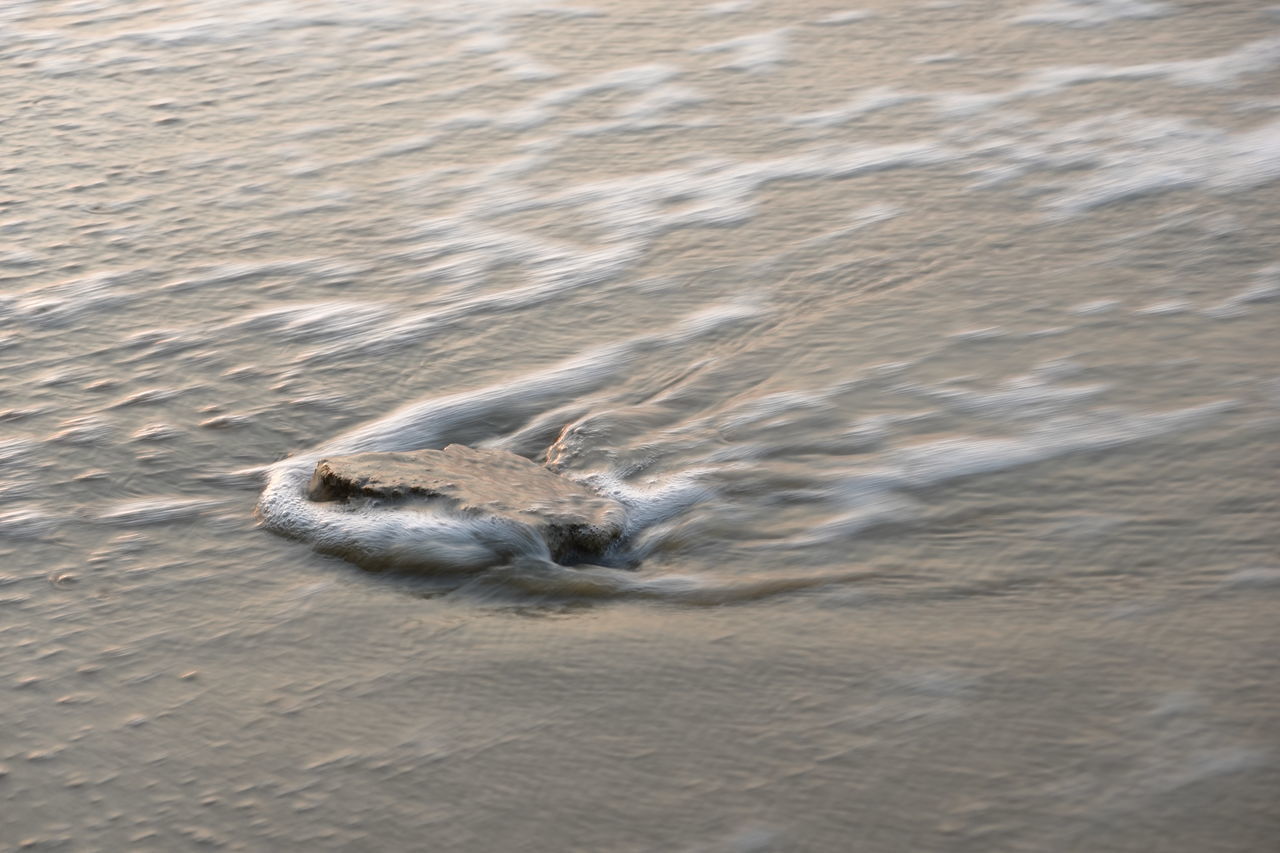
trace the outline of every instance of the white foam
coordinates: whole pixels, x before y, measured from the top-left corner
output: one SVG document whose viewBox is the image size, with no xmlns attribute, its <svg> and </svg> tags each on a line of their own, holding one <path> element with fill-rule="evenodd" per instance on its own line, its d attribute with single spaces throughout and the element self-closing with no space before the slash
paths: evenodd
<svg viewBox="0 0 1280 853">
<path fill-rule="evenodd" d="M 1158 18 L 1173 14 L 1177 10 L 1168 3 L 1157 0 L 1045 0 L 1030 8 L 1016 19 L 1020 23 L 1062 25 L 1074 27 L 1088 27 L 1097 26 L 1119 20 L 1134 20 Z"/>
<path fill-rule="evenodd" d="M 705 479 L 710 470 L 687 470 L 664 478 L 653 478 L 640 485 L 627 483 L 612 475 L 596 475 L 587 477 L 583 480 L 621 503 L 626 509 L 625 536 L 631 537 L 677 516 L 714 495 L 714 490 Z"/>
<path fill-rule="evenodd" d="M 815 24 L 827 26 L 841 26 L 866 20 L 875 16 L 872 12 L 864 10 L 844 10 L 846 11 L 835 12 L 814 21 Z"/>
<path fill-rule="evenodd" d="M 1019 84 L 1008 90 L 993 92 L 958 92 L 934 93 L 927 96 L 941 114 L 948 117 L 960 117 L 978 114 L 1009 103 L 1054 95 L 1072 87 L 1092 83 L 1155 80 L 1179 86 L 1202 88 L 1229 88 L 1243 77 L 1264 73 L 1280 66 L 1280 37 L 1269 37 L 1249 42 L 1226 54 L 1192 59 L 1128 65 L 1092 65 L 1048 67 L 1025 74 Z"/>
<path fill-rule="evenodd" d="M 838 477 L 818 492 L 839 508 L 835 514 L 797 536 L 773 544 L 772 548 L 802 548 L 849 538 L 871 527 L 910 519 L 918 514 L 919 505 L 909 493 L 967 477 L 1000 472 L 1073 453 L 1106 450 L 1200 425 L 1232 407 L 1233 401 L 1218 402 L 1161 413 L 1137 414 L 1112 409 L 1052 417 L 1017 436 L 1006 438 L 965 437 L 933 440 L 886 453 L 881 466 Z"/>
<path fill-rule="evenodd" d="M 119 308 L 137 299 L 137 291 L 130 287 L 146 278 L 148 273 L 141 268 L 97 273 L 87 276 L 32 288 L 9 300 L 9 309 L 19 318 L 38 325 L 61 326 L 76 320 L 90 313 Z"/>
<path fill-rule="evenodd" d="M 254 331 L 272 331 L 284 339 L 294 341 L 308 341 L 341 338 L 345 339 L 358 334 L 367 334 L 373 329 L 386 323 L 395 312 L 391 306 L 381 303 L 342 301 L 331 301 L 280 306 L 259 310 L 232 322 L 228 327 Z"/>
<path fill-rule="evenodd" d="M 370 270 L 367 264 L 336 258 L 281 258 L 262 261 L 236 262 L 205 267 L 188 276 L 170 282 L 164 288 L 173 291 L 183 291 L 241 283 L 256 279 L 279 276 L 305 276 L 319 280 L 343 280 Z"/>
<path fill-rule="evenodd" d="M 486 314 L 532 307 L 580 288 L 598 285 L 620 274 L 638 261 L 641 251 L 634 241 L 615 243 L 595 249 L 577 249 L 564 244 L 497 229 L 462 219 L 440 220 L 431 241 L 416 253 L 424 260 L 445 255 L 450 260 L 430 268 L 430 276 L 437 279 L 458 279 L 465 283 L 482 280 L 492 268 L 517 261 L 528 267 L 531 283 L 497 292 L 461 299 L 441 307 L 386 316 L 383 320 L 364 322 L 351 328 L 351 333 L 300 356 L 299 361 L 312 364 L 343 359 L 357 352 L 384 353 L 419 341 L 427 335 Z"/>
<path fill-rule="evenodd" d="M 496 199 L 496 212 L 508 213 L 567 206 L 588 208 L 604 219 L 601 224 L 620 237 L 649 238 L 679 227 L 736 223 L 754 212 L 753 192 L 768 183 L 784 180 L 844 178 L 887 169 L 935 164 L 952 158 L 955 153 L 933 143 L 908 143 L 886 146 L 833 145 L 778 158 L 753 161 L 735 161 L 718 158 L 699 158 L 691 166 L 576 185 L 558 193 Z"/>
<path fill-rule="evenodd" d="M 1248 312 L 1251 306 L 1259 304 L 1280 301 L 1280 264 L 1272 264 L 1255 272 L 1255 284 L 1237 293 L 1220 303 L 1205 310 L 1206 315 L 1217 318 L 1232 318 L 1242 316 Z"/>
<path fill-rule="evenodd" d="M 1081 452 L 1100 452 L 1202 426 L 1236 405 L 1229 399 L 1167 411 L 1136 412 L 1110 406 L 1081 407 L 1107 389 L 1101 383 L 1059 387 L 1054 380 L 1073 371 L 1067 363 L 1048 363 L 1029 375 L 1012 378 L 991 391 L 970 391 L 948 386 L 899 386 L 895 389 L 941 402 L 945 407 L 993 424 L 997 434 L 969 434 L 901 444 L 914 423 L 929 424 L 937 415 L 932 412 L 878 417 L 879 422 L 848 430 L 851 439 L 861 433 L 865 443 L 860 447 L 795 447 L 791 452 L 830 453 L 831 465 L 824 471 L 811 470 L 808 485 L 799 491 L 767 486 L 763 468 L 739 469 L 734 478 L 756 479 L 756 490 L 829 508 L 825 518 L 800 533 L 769 541 L 759 547 L 770 549 L 798 549 L 844 540 L 874 526 L 913 519 L 919 512 L 918 494 L 957 479 L 1001 472 Z M 760 400 L 730 418 L 741 427 L 751 423 L 753 414 L 785 413 L 794 418 L 799 407 L 820 410 L 839 393 L 833 388 L 824 393 L 774 395 Z M 736 442 L 758 443 L 755 432 L 724 434 Z M 733 469 L 722 469 L 710 482 L 719 482 Z M 780 484 L 795 476 L 780 468 Z"/>
<path fill-rule="evenodd" d="M 1234 401 L 1223 400 L 1166 412 L 1137 414 L 1117 409 L 1102 409 L 1047 418 L 1020 435 L 1008 438 L 940 439 L 895 451 L 890 458 L 904 483 L 916 488 L 929 486 L 976 474 L 997 472 L 1077 452 L 1109 449 L 1204 424 L 1215 416 L 1235 407 Z"/>
<path fill-rule="evenodd" d="M 154 387 L 133 392 L 106 405 L 105 409 L 113 409 L 152 404 L 172 399 L 184 393 L 183 389 Z"/>
<path fill-rule="evenodd" d="M 707 100 L 707 96 L 693 87 L 671 83 L 667 83 L 650 88 L 631 101 L 619 106 L 616 113 L 620 118 L 633 120 L 652 121 L 669 113 L 683 108 L 700 104 Z"/>
<path fill-rule="evenodd" d="M 540 127 L 556 119 L 562 111 L 586 97 L 619 91 L 647 92 L 673 80 L 682 73 L 677 67 L 665 64 L 648 64 L 604 72 L 586 80 L 545 93 L 526 104 L 495 119 L 496 123 L 505 129 L 527 131 Z"/>
<path fill-rule="evenodd" d="M 380 147 L 365 158 L 370 161 L 376 160 L 424 151 L 434 146 L 441 137 L 438 133 L 430 132 L 403 138 Z"/>
<path fill-rule="evenodd" d="M 1153 303 L 1138 309 L 1133 312 L 1140 316 L 1169 316 L 1189 312 L 1193 306 L 1189 301 L 1180 299 L 1168 299 Z"/>
<path fill-rule="evenodd" d="M 746 35 L 696 48 L 693 52 L 703 54 L 728 54 L 728 58 L 716 66 L 722 69 L 755 73 L 772 71 L 787 58 L 787 28 L 781 28 L 776 30 Z"/>
<path fill-rule="evenodd" d="M 1098 299 L 1075 305 L 1069 309 L 1070 313 L 1079 316 L 1095 316 L 1110 313 L 1114 311 L 1120 307 L 1120 301 L 1113 299 Z"/>
<path fill-rule="evenodd" d="M 57 529 L 63 519 L 59 516 L 46 510 L 34 508 L 25 508 L 0 512 L 0 537 L 20 539 L 35 539 L 47 536 Z"/>
<path fill-rule="evenodd" d="M 1244 44 L 1231 53 L 1201 58 L 1121 66 L 1093 65 L 1049 68 L 1030 74 L 1021 91 L 1027 95 L 1041 95 L 1056 92 L 1071 86 L 1102 81 L 1164 80 L 1172 84 L 1191 87 L 1224 87 L 1234 83 L 1244 76 L 1263 73 L 1280 66 L 1280 37 L 1269 37 Z"/>
<path fill-rule="evenodd" d="M 1253 567 L 1235 571 L 1223 578 L 1221 586 L 1226 589 L 1243 589 L 1247 590 L 1262 589 L 1280 589 L 1280 568 L 1264 567 Z"/>
<path fill-rule="evenodd" d="M 962 413 L 1006 420 L 1037 419 L 1047 413 L 1061 410 L 1066 405 L 1080 403 L 1098 396 L 1108 389 L 1107 384 L 1097 383 L 1074 386 L 1055 386 L 1032 374 L 1008 380 L 994 391 L 973 391 L 945 386 L 920 388 L 917 392 L 922 396 L 943 403 L 947 408 Z"/>
<path fill-rule="evenodd" d="M 0 266 L 19 267 L 27 267 L 34 266 L 47 262 L 47 257 L 39 253 L 24 249 L 14 248 L 0 251 Z"/>
<path fill-rule="evenodd" d="M 1090 162 L 1094 168 L 1046 199 L 1045 206 L 1055 216 L 1070 217 L 1111 203 L 1183 189 L 1205 189 L 1216 192 L 1234 192 L 1259 186 L 1280 178 L 1280 120 L 1251 130 L 1233 133 L 1177 119 L 1141 119 L 1120 116 L 1068 125 L 1034 151 L 1026 150 L 1027 162 L 1047 171 L 1058 164 Z"/>
<path fill-rule="evenodd" d="M 755 0 L 721 0 L 721 2 L 716 2 L 703 7 L 702 14 L 708 16 L 719 16 L 737 14 L 748 10 L 755 5 Z"/>
<path fill-rule="evenodd" d="M 226 499 L 215 499 L 168 497 L 152 497 L 117 502 L 98 512 L 94 518 L 101 523 L 113 525 L 132 526 L 192 519 L 202 516 L 212 510 L 226 505 Z"/>
<path fill-rule="evenodd" d="M 183 431 L 170 424 L 162 422 L 152 422 L 144 425 L 133 432 L 130 437 L 137 441 L 150 442 L 167 441 L 175 439 L 183 435 Z"/>
<path fill-rule="evenodd" d="M 75 445 L 91 445 L 106 443 L 115 432 L 115 427 L 109 420 L 95 415 L 88 415 L 65 420 L 58 425 L 59 431 L 49 437 L 49 441 Z"/>
<path fill-rule="evenodd" d="M 761 550 L 787 550 L 802 549 L 851 539 L 867 530 L 912 519 L 919 514 L 920 504 L 908 496 L 878 487 L 867 489 L 851 480 L 847 489 L 827 491 L 827 497 L 834 497 L 841 508 L 837 513 L 812 526 L 801 534 L 765 544 Z"/>
<path fill-rule="evenodd" d="M 927 65 L 953 63 L 965 61 L 967 55 L 957 52 L 945 52 L 945 53 L 922 55 L 914 58 L 912 61 L 918 64 Z"/>
<path fill-rule="evenodd" d="M 1046 129 L 1029 131 L 1014 123 L 1008 134 L 993 142 L 984 137 L 957 139 L 956 144 L 975 145 L 982 164 L 971 169 L 976 186 L 994 186 L 1016 180 L 1029 182 L 1049 218 L 1068 219 L 1110 204 L 1182 190 L 1228 193 L 1255 188 L 1280 178 L 1280 121 L 1275 120 L 1244 131 L 1232 132 L 1180 118 L 1142 116 L 1127 112 L 1107 114 Z"/>
<path fill-rule="evenodd" d="M 789 123 L 818 127 L 831 127 L 846 123 L 880 111 L 922 99 L 922 95 L 898 91 L 889 87 L 877 87 L 858 93 L 842 105 L 830 109 L 792 116 L 788 118 Z"/>
<path fill-rule="evenodd" d="M 571 185 L 554 192 L 522 186 L 516 179 L 543 162 L 537 154 L 505 161 L 474 174 L 466 189 L 466 203 L 448 215 L 422 221 L 409 232 L 414 242 L 401 256 L 420 265 L 420 277 L 469 285 L 481 284 L 493 269 L 519 264 L 529 284 L 494 293 L 482 293 L 424 310 L 399 314 L 339 341 L 326 344 L 300 357 L 306 363 L 328 362 L 358 352 L 383 353 L 410 344 L 432 332 L 486 313 L 530 307 L 584 287 L 595 287 L 621 277 L 644 261 L 653 242 L 667 232 L 683 228 L 740 223 L 755 214 L 755 195 L 766 184 L 779 180 L 843 178 L 889 169 L 943 162 L 955 155 L 950 150 L 923 142 L 887 146 L 831 145 L 777 158 L 749 161 L 703 157 L 681 167 Z M 582 213 L 600 236 L 597 243 L 570 243 L 491 224 L 495 219 L 542 211 Z M 673 73 L 666 66 L 650 66 L 600 78 L 571 91 L 644 83 L 638 91 L 661 92 Z M 842 234 L 897 213 L 874 205 L 858 213 Z M 247 275 L 262 274 L 257 267 L 243 271 Z"/>
<path fill-rule="evenodd" d="M 768 577 L 664 574 L 645 574 L 602 567 L 579 569 L 568 568 L 534 558 L 522 558 L 479 575 L 463 589 L 474 594 L 514 595 L 523 600 L 531 596 L 582 599 L 611 599 L 616 598 L 657 600 L 696 606 L 716 606 L 758 600 L 788 593 L 860 581 L 873 577 L 870 571 L 813 572 Z"/>
</svg>

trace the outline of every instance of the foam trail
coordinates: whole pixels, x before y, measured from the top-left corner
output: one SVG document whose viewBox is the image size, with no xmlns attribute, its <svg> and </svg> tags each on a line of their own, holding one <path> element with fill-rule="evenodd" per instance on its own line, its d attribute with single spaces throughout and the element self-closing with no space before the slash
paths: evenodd
<svg viewBox="0 0 1280 853">
<path fill-rule="evenodd" d="M 371 568 L 412 568 L 439 571 L 471 571 L 519 558 L 550 562 L 545 544 L 518 528 L 496 520 L 480 519 L 416 507 L 390 509 L 371 503 L 354 505 L 315 503 L 306 499 L 305 490 L 315 464 L 323 456 L 368 451 L 401 451 L 440 446 L 455 441 L 472 443 L 500 432 L 514 430 L 535 416 L 615 382 L 637 354 L 671 346 L 679 346 L 757 315 L 756 308 L 734 303 L 687 317 L 667 333 L 641 336 L 594 350 L 552 368 L 509 382 L 418 403 L 267 468 L 268 479 L 257 508 L 264 527 L 310 542 L 318 550 L 339 555 Z M 654 514 L 637 502 L 628 529 L 649 521 Z"/>
<path fill-rule="evenodd" d="M 492 432 L 495 418 L 501 418 L 496 428 L 507 430 L 545 410 L 580 395 L 594 392 L 616 379 L 629 364 L 632 356 L 666 347 L 689 343 L 704 335 L 757 316 L 759 310 L 751 305 L 736 303 L 688 316 L 668 333 L 639 336 L 623 342 L 596 349 L 542 372 L 527 375 L 515 381 L 416 404 L 334 439 L 305 455 L 278 462 L 277 467 L 304 459 L 309 462 L 323 455 L 370 451 L 402 451 L 474 439 L 474 429 L 484 423 Z"/>
<path fill-rule="evenodd" d="M 541 560 L 524 558 L 486 572 L 466 584 L 462 589 L 488 597 L 515 595 L 523 599 L 533 596 L 582 600 L 642 599 L 696 606 L 715 606 L 756 601 L 783 594 L 873 579 L 880 573 L 867 570 L 819 573 L 785 577 L 754 577 L 667 575 L 645 575 L 606 567 L 572 568 Z"/>
</svg>

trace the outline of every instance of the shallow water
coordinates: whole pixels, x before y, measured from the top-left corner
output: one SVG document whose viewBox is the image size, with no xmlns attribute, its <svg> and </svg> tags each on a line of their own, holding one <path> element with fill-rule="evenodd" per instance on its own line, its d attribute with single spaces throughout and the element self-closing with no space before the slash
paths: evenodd
<svg viewBox="0 0 1280 853">
<path fill-rule="evenodd" d="M 1277 471 L 1280 466 L 1280 8 L 1246 0 L 1030 0 L 909 3 L 746 0 L 713 4 L 283 0 L 8 0 L 0 15 L 0 427 L 0 848 L 90 850 L 589 850 L 593 851 L 1268 850 L 1280 829 Z M 439 447 L 450 442 L 506 448 L 557 467 L 624 502 L 635 570 L 554 567 L 533 555 L 487 567 L 490 544 L 465 522 L 335 510 L 303 501 L 300 488 L 323 453 Z M 346 548 L 403 569 L 369 573 L 324 552 Z"/>
</svg>

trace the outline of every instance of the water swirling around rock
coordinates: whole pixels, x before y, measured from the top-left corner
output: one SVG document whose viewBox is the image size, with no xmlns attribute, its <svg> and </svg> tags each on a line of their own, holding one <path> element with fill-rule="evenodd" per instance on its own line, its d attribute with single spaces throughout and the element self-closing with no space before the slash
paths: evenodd
<svg viewBox="0 0 1280 853">
<path fill-rule="evenodd" d="M 293 851 L 376 849 L 690 851 L 1100 850 L 1228 853 L 1274 847 L 1277 552 L 1277 312 L 1280 296 L 1280 16 L 1258 0 L 728 0 L 693 4 L 599 0 L 1 0 L 0 14 L 0 366 L 0 816 L 0 848 Z M 446 448 L 453 443 L 518 455 L 621 506 L 621 546 L 594 564 L 555 550 L 544 536 L 437 502 L 309 501 L 307 484 L 321 458 Z"/>
</svg>

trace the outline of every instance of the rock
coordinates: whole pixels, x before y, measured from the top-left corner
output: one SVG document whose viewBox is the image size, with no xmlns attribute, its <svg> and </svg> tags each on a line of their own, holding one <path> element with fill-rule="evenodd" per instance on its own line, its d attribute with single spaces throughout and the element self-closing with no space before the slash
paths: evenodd
<svg viewBox="0 0 1280 853">
<path fill-rule="evenodd" d="M 405 452 L 366 452 L 320 459 L 308 487 L 308 499 L 319 502 L 363 497 L 396 500 L 422 499 L 445 502 L 451 510 L 471 515 L 494 517 L 531 529 L 546 542 L 555 561 L 570 562 L 602 554 L 622 535 L 622 505 L 523 457 L 503 450 L 476 449 L 453 443 L 442 450 L 430 449 Z"/>
</svg>

